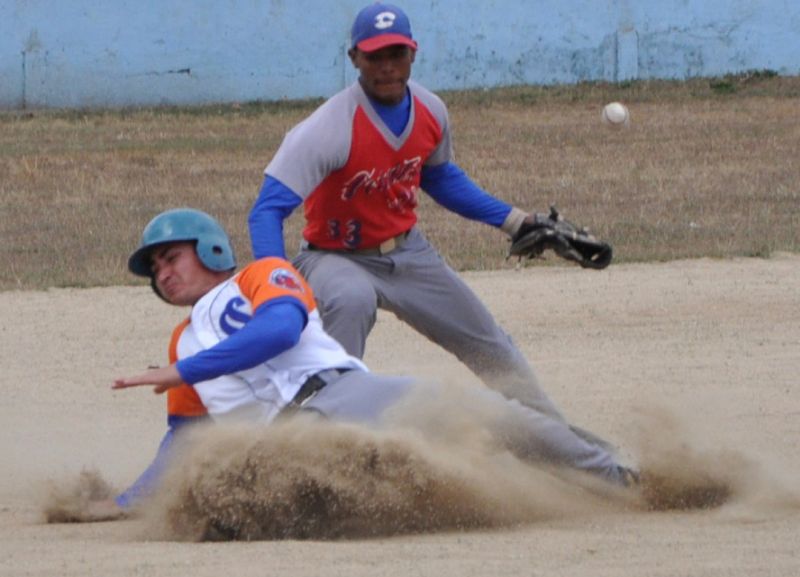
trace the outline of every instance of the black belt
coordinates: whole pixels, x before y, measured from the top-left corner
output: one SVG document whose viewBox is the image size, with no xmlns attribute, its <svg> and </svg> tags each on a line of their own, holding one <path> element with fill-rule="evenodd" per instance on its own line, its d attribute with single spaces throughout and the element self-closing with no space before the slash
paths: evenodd
<svg viewBox="0 0 800 577">
<path fill-rule="evenodd" d="M 347 249 L 341 248 L 328 249 L 317 246 L 311 243 L 306 243 L 305 246 L 308 250 L 327 250 L 352 254 L 370 256 L 381 256 L 400 248 L 405 242 L 410 231 L 407 231 L 386 240 L 379 245 L 375 247 L 360 249 Z"/>
<path fill-rule="evenodd" d="M 333 368 L 321 371 L 309 377 L 303 384 L 290 402 L 282 409 L 281 414 L 294 413 L 300 409 L 323 388 L 330 383 L 336 380 L 343 374 L 354 369 L 350 368 Z"/>
</svg>

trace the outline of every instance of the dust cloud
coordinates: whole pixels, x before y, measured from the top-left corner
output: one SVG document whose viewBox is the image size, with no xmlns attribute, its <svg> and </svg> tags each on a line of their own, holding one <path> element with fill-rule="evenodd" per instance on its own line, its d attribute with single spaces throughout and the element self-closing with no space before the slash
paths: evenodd
<svg viewBox="0 0 800 577">
<path fill-rule="evenodd" d="M 711 418 L 702 419 L 699 415 L 683 416 L 674 408 L 662 406 L 658 407 L 639 407 L 631 412 L 638 415 L 634 439 L 637 444 L 638 463 L 642 471 L 641 494 L 643 507 L 651 511 L 690 509 L 710 509 L 725 505 L 727 510 L 735 510 L 745 516 L 756 517 L 778 511 L 800 509 L 800 493 L 791 479 L 796 475 L 770 462 L 765 455 L 750 455 L 729 447 L 731 441 L 726 438 L 725 431 Z"/>
<path fill-rule="evenodd" d="M 50 481 L 45 488 L 46 494 L 44 501 L 43 514 L 47 523 L 67 523 L 88 522 L 96 519 L 90 512 L 92 505 L 113 498 L 114 492 L 112 487 L 102 476 L 100 472 L 94 469 L 83 469 L 75 480 L 71 482 L 60 482 Z"/>
<path fill-rule="evenodd" d="M 385 428 L 368 428 L 304 415 L 269 426 L 243 425 L 217 425 L 201 428 L 188 435 L 159 491 L 140 512 L 144 522 L 143 539 L 190 541 L 369 538 L 415 533 L 507 527 L 558 518 L 626 513 L 651 514 L 666 510 L 719 509 L 800 508 L 798 492 L 783 486 L 751 457 L 725 448 L 723 434 L 718 438 L 692 430 L 669 409 L 637 409 L 638 422 L 631 438 L 642 473 L 640 485 L 631 489 L 616 488 L 596 479 L 536 463 L 523 462 L 497 444 L 486 425 L 497 416 L 496 408 L 471 401 L 473 397 L 453 387 L 446 392 L 412 397 L 387 416 Z M 90 500 L 109 497 L 109 488 L 97 473 L 83 472 L 75 486 L 51 494 L 44 510 L 50 522 L 79 521 Z"/>
<path fill-rule="evenodd" d="M 229 427 L 205 430 L 193 440 L 192 448 L 164 484 L 164 489 L 149 509 L 149 533 L 182 540 L 334 539 L 358 538 L 459 529 L 506 526 L 579 510 L 583 507 L 600 506 L 599 498 L 558 481 L 554 475 L 528 467 L 504 453 L 491 454 L 468 447 L 431 443 L 410 431 L 377 431 L 339 423 L 293 421 L 269 427 Z"/>
</svg>

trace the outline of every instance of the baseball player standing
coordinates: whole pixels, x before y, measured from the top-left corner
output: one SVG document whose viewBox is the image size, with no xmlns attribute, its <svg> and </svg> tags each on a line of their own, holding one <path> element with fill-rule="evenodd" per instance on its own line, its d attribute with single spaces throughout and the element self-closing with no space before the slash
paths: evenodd
<svg viewBox="0 0 800 577">
<path fill-rule="evenodd" d="M 228 235 L 215 219 L 198 210 L 176 208 L 157 215 L 144 229 L 140 245 L 129 259 L 128 268 L 135 274 L 149 278 L 155 294 L 172 305 L 191 307 L 191 315 L 174 329 L 169 348 L 171 365 L 114 381 L 113 389 L 152 385 L 157 393 L 180 391 L 191 393 L 200 404 L 197 413 L 208 414 L 212 420 L 266 423 L 298 411 L 308 411 L 336 420 L 367 424 L 379 424 L 383 412 L 419 385 L 409 377 L 376 375 L 324 331 L 312 289 L 289 262 L 279 257 L 260 258 L 237 273 L 235 256 Z M 503 444 L 520 458 L 536 462 L 548 462 L 594 474 L 613 484 L 627 486 L 637 478 L 636 473 L 620 464 L 612 453 L 579 437 L 564 423 L 487 389 L 472 390 L 481 406 L 498 408 L 496 422 L 489 425 Z M 168 443 L 162 443 L 153 465 L 116 502 L 94 507 L 98 519 L 117 517 L 153 492 L 171 459 Z"/>
<path fill-rule="evenodd" d="M 266 169 L 263 186 L 248 219 L 254 257 L 285 256 L 282 221 L 302 203 L 305 213 L 304 244 L 293 262 L 314 289 L 326 330 L 351 354 L 361 359 L 379 307 L 385 309 L 460 359 L 488 385 L 536 410 L 562 420 L 562 415 L 541 388 L 529 363 L 470 288 L 456 275 L 416 227 L 417 196 L 421 188 L 442 206 L 464 217 L 491 225 L 512 236 L 535 216 L 497 200 L 480 188 L 454 163 L 447 109 L 438 97 L 409 78 L 417 48 L 406 13 L 394 5 L 376 3 L 363 8 L 354 20 L 349 58 L 360 73 L 358 81 L 331 98 L 289 132 Z M 599 439 L 584 431 L 586 438 Z"/>
</svg>

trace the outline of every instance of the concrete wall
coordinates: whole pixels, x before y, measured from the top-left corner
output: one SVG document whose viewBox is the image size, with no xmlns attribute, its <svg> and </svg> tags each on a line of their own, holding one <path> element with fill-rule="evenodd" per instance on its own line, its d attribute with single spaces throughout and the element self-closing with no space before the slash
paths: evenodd
<svg viewBox="0 0 800 577">
<path fill-rule="evenodd" d="M 83 107 L 200 103 L 329 96 L 356 77 L 346 55 L 352 18 L 366 0 L 0 0 L 0 108 Z M 770 69 L 786 75 L 800 74 L 800 2 L 794 0 L 541 0 L 398 0 L 409 15 L 420 47 L 413 77 L 435 90 L 517 84 L 573 83 L 580 81 L 712 76 L 755 69 Z"/>
</svg>

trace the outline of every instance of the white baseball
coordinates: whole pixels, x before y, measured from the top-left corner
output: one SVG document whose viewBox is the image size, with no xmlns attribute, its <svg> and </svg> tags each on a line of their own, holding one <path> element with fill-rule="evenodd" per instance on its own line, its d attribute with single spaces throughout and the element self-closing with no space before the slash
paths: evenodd
<svg viewBox="0 0 800 577">
<path fill-rule="evenodd" d="M 630 122 L 630 117 L 629 112 L 626 106 L 619 102 L 611 102 L 604 107 L 602 113 L 602 120 L 605 124 L 617 127 L 628 126 Z"/>
</svg>

